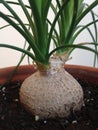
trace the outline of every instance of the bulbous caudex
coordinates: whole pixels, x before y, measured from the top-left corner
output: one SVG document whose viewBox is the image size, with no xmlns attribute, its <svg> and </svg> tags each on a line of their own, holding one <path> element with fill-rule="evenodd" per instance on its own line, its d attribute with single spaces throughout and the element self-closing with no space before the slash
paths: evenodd
<svg viewBox="0 0 98 130">
<path fill-rule="evenodd" d="M 83 92 L 82 88 L 78 82 L 67 72 L 64 69 L 62 62 L 60 61 L 53 60 L 50 64 L 50 68 L 43 72 L 39 71 L 36 72 L 26 79 L 25 80 L 22 85 L 20 89 L 20 100 L 21 102 L 27 110 L 29 110 L 33 115 L 37 116 L 41 119 L 45 119 L 58 117 L 62 118 L 63 117 L 67 117 L 70 113 L 71 111 L 75 111 L 80 110 L 82 105 L 83 105 Z"/>
</svg>

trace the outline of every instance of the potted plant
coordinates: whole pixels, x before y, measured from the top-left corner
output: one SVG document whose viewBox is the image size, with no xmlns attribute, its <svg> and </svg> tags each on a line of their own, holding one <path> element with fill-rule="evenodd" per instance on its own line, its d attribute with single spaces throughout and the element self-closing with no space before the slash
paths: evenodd
<svg viewBox="0 0 98 130">
<path fill-rule="evenodd" d="M 64 71 L 64 66 L 65 62 L 73 50 L 75 48 L 79 48 L 89 50 L 97 54 L 98 54 L 96 50 L 86 46 L 80 44 L 76 45 L 73 44 L 78 35 L 86 28 L 87 28 L 92 24 L 96 24 L 97 20 L 93 19 L 93 21 L 89 23 L 84 26 L 79 26 L 79 23 L 84 17 L 89 12 L 98 4 L 98 1 L 95 1 L 89 6 L 85 9 L 84 7 L 83 0 L 70 0 L 66 1 L 62 0 L 63 1 L 56 0 L 56 7 L 51 0 L 45 2 L 42 0 L 37 0 L 39 1 L 34 0 L 32 1 L 28 0 L 29 4 L 30 5 L 26 5 L 22 0 L 18 0 L 18 2 L 9 1 L 1 0 L 0 3 L 6 7 L 11 14 L 6 14 L 0 11 L 0 17 L 10 24 L 5 26 L 1 28 L 3 28 L 10 25 L 14 27 L 25 39 L 27 42 L 27 48 L 25 49 L 20 48 L 13 45 L 4 44 L 0 43 L 0 47 L 5 47 L 13 49 L 22 52 L 30 57 L 34 61 L 34 65 L 37 69 L 37 71 L 25 80 L 20 88 L 19 93 L 20 101 L 28 111 L 29 111 L 34 115 L 36 120 L 52 118 L 61 118 L 68 117 L 72 113 L 76 111 L 80 110 L 83 105 L 83 90 L 79 83 L 71 76 L 68 72 Z M 14 10 L 14 7 L 11 7 L 10 4 L 13 4 L 21 7 L 28 21 L 28 24 L 25 24 Z M 50 8 L 51 8 L 55 16 L 53 21 L 51 22 L 48 15 Z M 98 46 L 95 40 L 92 44 L 91 42 L 90 45 Z M 50 45 L 53 44 L 54 48 L 50 51 Z M 23 55 L 21 60 L 23 59 L 25 55 Z M 56 25 L 59 29 L 59 32 L 56 27 Z M 65 99 L 66 96 L 66 101 Z"/>
</svg>

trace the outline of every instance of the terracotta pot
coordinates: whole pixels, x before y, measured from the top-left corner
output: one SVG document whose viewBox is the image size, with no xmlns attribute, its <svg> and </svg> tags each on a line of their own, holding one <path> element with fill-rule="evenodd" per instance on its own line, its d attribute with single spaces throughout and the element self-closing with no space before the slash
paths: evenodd
<svg viewBox="0 0 98 130">
<path fill-rule="evenodd" d="M 98 85 L 98 70 L 97 68 L 89 67 L 74 65 L 65 65 L 65 69 L 76 78 L 79 78 L 81 80 L 85 80 L 89 82 L 90 84 L 90 82 Z M 12 83 L 17 82 L 23 82 L 24 79 L 36 71 L 37 70 L 33 68 L 35 67 L 31 65 L 26 65 L 24 66 L 20 66 L 15 74 L 11 80 Z M 6 68 L 0 69 L 0 85 L 6 82 L 10 75 L 14 69 L 16 67 L 10 67 Z M 69 125 L 66 129 L 67 130 L 73 130 L 77 129 L 82 130 L 82 129 L 89 130 L 90 127 L 91 129 L 92 130 L 91 126 L 85 125 L 85 121 L 81 121 L 80 124 Z M 50 126 L 49 124 L 45 125 L 43 125 L 43 128 L 45 128 L 45 130 L 47 130 L 47 128 L 52 130 L 52 129 L 57 130 L 61 129 L 60 126 L 60 124 L 56 123 L 56 125 L 52 125 Z M 97 114 L 97 109 L 91 109 L 93 107 L 90 107 L 89 112 L 91 117 L 90 121 L 92 118 L 94 121 L 92 122 L 95 122 L 95 120 L 94 120 L 95 118 L 97 122 L 96 112 Z M 10 95 L 15 96 L 16 92 L 16 88 L 14 94 L 12 90 L 10 93 Z M 17 113 L 16 109 L 17 107 L 17 103 L 16 101 L 16 106 L 15 108 L 15 103 L 14 105 L 15 109 L 14 112 L 16 113 L 15 117 L 16 117 Z M 18 105 L 18 113 L 20 116 L 19 111 L 21 114 L 21 109 L 19 109 L 20 105 L 19 107 Z M 17 123 L 17 117 L 14 122 L 15 127 L 17 125 L 16 121 Z M 11 107 L 6 108 L 9 110 L 7 113 L 11 112 L 11 109 L 8 109 Z M 94 115 L 90 114 L 92 113 L 92 110 L 94 110 L 93 114 L 94 113 L 95 113 Z M 18 119 L 20 119 L 19 122 L 20 124 L 21 119 L 19 116 Z M 85 118 L 85 112 L 83 108 L 84 116 Z M 24 120 L 26 119 L 26 123 L 27 122 L 27 118 L 26 117 Z M 98 130 L 98 128 L 97 126 L 95 130 Z M 29 121 L 28 119 L 28 123 L 31 119 L 31 116 Z M 13 121 L 13 117 L 12 115 L 12 119 Z M 4 126 L 5 128 L 5 124 L 4 122 Z M 0 109 L 3 110 L 3 109 L 0 108 Z M 22 111 L 23 113 L 23 108 Z M 88 116 L 88 111 L 87 114 Z M 1 107 L 3 105 L 0 106 Z M 8 117 L 7 119 L 9 119 Z M 0 127 L 1 129 L 1 125 Z M 5 106 L 4 107 L 5 109 Z M 9 117 L 9 114 L 8 115 Z M 28 118 L 28 115 L 27 116 Z M 51 128 L 52 127 L 54 128 Z"/>
<path fill-rule="evenodd" d="M 81 78 L 79 79 L 87 80 L 89 82 L 96 84 L 98 84 L 98 69 L 96 68 L 83 66 L 75 65 L 65 65 L 65 69 L 76 78 Z M 30 75 L 36 71 L 36 70 L 33 65 L 22 65 L 24 66 L 20 66 L 17 70 L 15 74 L 11 80 L 11 82 L 14 82 L 21 81 L 21 82 Z M 4 83 L 9 77 L 11 73 L 14 69 L 16 67 L 7 67 L 9 68 L 4 68 L 0 69 L 0 85 Z"/>
</svg>

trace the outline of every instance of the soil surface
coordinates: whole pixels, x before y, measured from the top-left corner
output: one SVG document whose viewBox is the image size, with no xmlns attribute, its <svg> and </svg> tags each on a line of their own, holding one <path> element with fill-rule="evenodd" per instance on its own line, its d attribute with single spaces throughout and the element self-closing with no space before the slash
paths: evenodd
<svg viewBox="0 0 98 130">
<path fill-rule="evenodd" d="M 84 104 L 80 111 L 73 113 L 67 118 L 59 119 L 52 119 L 40 121 L 35 121 L 35 118 L 29 113 L 28 113 L 20 103 L 19 100 L 19 90 L 21 83 L 17 82 L 16 84 L 9 84 L 0 89 L 0 130 L 98 130 L 98 85 L 94 85 L 89 83 L 85 81 L 80 81 L 78 78 L 79 83 L 82 85 L 84 92 Z"/>
</svg>

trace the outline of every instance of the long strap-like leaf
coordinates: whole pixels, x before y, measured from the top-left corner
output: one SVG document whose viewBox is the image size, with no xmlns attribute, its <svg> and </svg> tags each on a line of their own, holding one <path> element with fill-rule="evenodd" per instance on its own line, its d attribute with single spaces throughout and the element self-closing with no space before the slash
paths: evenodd
<svg viewBox="0 0 98 130">
<path fill-rule="evenodd" d="M 28 34 L 24 32 L 16 23 L 4 14 L 5 13 L 0 12 L 0 17 L 1 17 L 6 21 L 18 31 L 23 37 L 27 40 L 34 52 L 37 56 L 38 57 L 43 59 L 43 57 L 40 51 L 34 43 L 32 45 L 32 39 L 29 39 L 31 38 L 27 35 Z"/>
<path fill-rule="evenodd" d="M 95 7 L 96 7 L 97 4 L 98 6 L 98 0 L 95 0 L 82 14 L 81 12 L 81 15 L 77 18 L 76 25 L 78 25 L 78 24 L 83 18 L 84 17 Z"/>
</svg>

